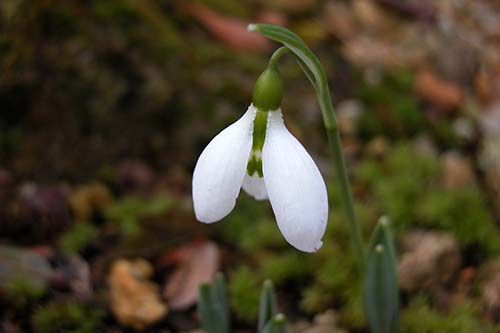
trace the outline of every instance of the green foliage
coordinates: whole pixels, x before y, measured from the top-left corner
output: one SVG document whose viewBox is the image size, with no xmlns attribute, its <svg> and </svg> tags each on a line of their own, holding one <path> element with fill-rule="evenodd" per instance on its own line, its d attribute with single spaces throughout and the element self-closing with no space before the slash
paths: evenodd
<svg viewBox="0 0 500 333">
<path fill-rule="evenodd" d="M 365 312 L 368 324 L 372 333 L 395 333 L 398 331 L 399 309 L 399 294 L 396 268 L 397 264 L 393 237 L 387 219 L 383 217 L 380 220 L 372 234 L 366 258 L 366 269 L 363 281 L 364 285 L 363 291 Z"/>
<path fill-rule="evenodd" d="M 227 290 L 223 275 L 219 273 L 213 286 L 207 283 L 200 285 L 198 296 L 198 311 L 201 321 L 202 327 L 205 333 L 226 333 L 230 331 L 229 309 L 226 296 Z M 258 307 L 258 333 L 283 333 L 287 332 L 286 325 L 286 319 L 283 314 L 277 314 L 277 304 L 275 291 L 271 280 L 266 280 L 262 286 Z M 235 275 L 239 276 L 236 283 L 245 288 L 253 283 L 240 282 L 248 278 L 240 276 L 248 276 L 247 267 L 242 267 Z"/>
<path fill-rule="evenodd" d="M 498 332 L 499 327 L 495 328 L 490 324 L 480 321 L 479 316 L 480 309 L 469 303 L 459 305 L 452 309 L 451 312 L 446 314 L 438 312 L 430 307 L 424 296 L 417 296 L 411 301 L 409 305 L 402 313 L 401 328 L 401 332 L 408 333 L 468 333 L 472 332 L 493 333 Z"/>
<path fill-rule="evenodd" d="M 25 307 L 31 303 L 41 298 L 45 292 L 45 288 L 40 285 L 31 283 L 31 281 L 26 276 L 22 275 L 18 275 L 11 280 L 10 284 L 6 290 L 6 294 L 7 298 L 14 307 L 19 309 Z"/>
<path fill-rule="evenodd" d="M 444 120 L 437 123 L 433 126 L 429 127 L 429 131 L 432 136 L 437 144 L 441 147 L 455 147 L 460 144 L 460 140 L 453 128 L 453 123 L 448 120 Z"/>
<path fill-rule="evenodd" d="M 361 163 L 356 170 L 356 175 L 368 188 L 373 195 L 371 204 L 376 206 L 380 212 L 386 213 L 390 218 L 396 230 L 400 232 L 417 226 L 429 228 L 434 228 L 452 232 L 458 239 L 462 246 L 477 245 L 484 255 L 497 253 L 500 249 L 498 242 L 500 235 L 478 189 L 473 185 L 453 191 L 444 189 L 441 184 L 441 168 L 438 159 L 433 158 L 416 153 L 410 145 L 403 143 L 396 146 L 390 153 L 384 161 L 367 160 Z"/>
<path fill-rule="evenodd" d="M 363 300 L 361 296 L 362 292 L 360 287 L 352 286 L 348 289 L 346 289 L 344 299 L 345 297 L 346 301 L 340 309 L 339 316 L 339 321 L 341 326 L 346 327 L 351 327 L 356 329 L 361 330 L 366 326 L 365 315 L 363 309 Z"/>
<path fill-rule="evenodd" d="M 275 222 L 269 218 L 269 202 L 258 202 L 242 192 L 239 197 L 235 209 L 219 224 L 221 229 L 221 241 L 230 242 L 230 243 L 243 248 L 249 251 L 257 250 L 266 243 L 274 243 L 274 240 L 278 241 L 277 237 L 279 231 Z M 265 238 L 261 239 L 254 234 L 258 231 L 258 233 Z M 281 241 L 283 236 L 279 235 Z"/>
<path fill-rule="evenodd" d="M 316 264 L 311 272 L 314 272 L 314 277 L 313 284 L 305 289 L 302 294 L 301 308 L 309 313 L 313 313 L 321 311 L 325 309 L 334 302 L 347 303 L 352 295 L 351 290 L 360 284 L 359 274 L 356 273 L 356 260 L 352 252 L 347 248 L 341 249 L 338 244 L 327 246 L 326 243 L 322 260 Z"/>
<path fill-rule="evenodd" d="M 282 313 L 278 314 L 268 322 L 265 326 L 262 331 L 262 333 L 287 333 L 288 331 L 286 323 L 287 323 L 286 318 Z"/>
<path fill-rule="evenodd" d="M 97 235 L 97 228 L 90 223 L 86 222 L 77 222 L 67 231 L 61 235 L 58 241 L 58 245 L 61 251 L 67 254 L 75 254 L 81 252 L 90 241 L 94 239 Z"/>
<path fill-rule="evenodd" d="M 431 191 L 424 197 L 420 206 L 419 215 L 426 226 L 435 227 L 453 232 L 458 238 L 461 244 L 466 245 L 479 244 L 481 249 L 487 254 L 491 254 L 498 253 L 500 249 L 500 244 L 497 239 L 500 239 L 500 233 L 495 225 L 495 221 L 488 211 L 478 189 L 474 187 L 469 187 L 456 191 L 447 191 L 442 189 L 438 189 Z"/>
<path fill-rule="evenodd" d="M 257 275 L 245 266 L 240 266 L 230 274 L 229 282 L 230 300 L 233 309 L 238 317 L 247 321 L 252 321 L 257 318 L 259 299 L 260 281 Z"/>
<path fill-rule="evenodd" d="M 271 280 L 266 280 L 263 284 L 262 289 L 260 295 L 259 307 L 258 326 L 258 332 L 261 333 L 264 331 L 268 323 L 272 321 L 277 311 L 277 305 L 276 296 L 273 284 Z"/>
<path fill-rule="evenodd" d="M 406 71 L 392 72 L 386 73 L 377 85 L 367 84 L 365 80 L 358 89 L 358 95 L 367 107 L 360 120 L 360 131 L 362 136 L 367 137 L 373 137 L 377 135 L 384 135 L 390 137 L 394 137 L 411 136 L 423 130 L 425 124 L 423 115 L 419 107 L 416 99 L 412 94 L 412 90 L 414 78 L 413 73 Z"/>
<path fill-rule="evenodd" d="M 316 313 L 324 310 L 334 303 L 338 303 L 342 304 L 341 308 L 350 302 L 353 302 L 352 297 L 361 295 L 360 285 L 361 281 L 357 272 L 356 259 L 351 247 L 347 222 L 341 211 L 333 212 L 336 218 L 330 218 L 323 247 L 318 253 L 316 257 L 307 257 L 306 261 L 315 261 L 310 264 L 311 269 L 310 272 L 313 276 L 313 283 L 302 292 L 302 300 L 300 305 L 302 309 L 310 313 Z M 340 205 L 339 201 L 335 199 L 335 205 Z M 361 301 L 359 306 L 363 307 Z M 356 292 L 352 291 L 356 288 Z"/>
<path fill-rule="evenodd" d="M 76 333 L 94 333 L 100 331 L 103 315 L 102 310 L 96 307 L 88 307 L 71 300 L 62 302 L 52 302 L 45 306 L 39 307 L 33 315 L 32 324 L 35 332 L 40 333 L 65 333 L 69 332 Z"/>
<path fill-rule="evenodd" d="M 158 195 L 150 199 L 146 199 L 134 197 L 125 198 L 115 202 L 105 211 L 105 216 L 112 221 L 116 223 L 123 234 L 127 236 L 137 236 L 141 231 L 139 224 L 139 219 L 143 217 L 159 215 L 166 213 L 172 205 L 172 201 L 171 198 L 165 195 Z"/>
<path fill-rule="evenodd" d="M 379 164 L 378 178 L 370 180 L 373 183 L 374 197 L 377 198 L 382 212 L 386 213 L 390 218 L 396 228 L 406 228 L 416 224 L 416 218 L 418 215 L 418 208 L 416 204 L 426 193 L 426 187 L 437 181 L 440 169 L 439 162 L 433 159 L 416 154 L 410 145 L 406 144 L 400 144 L 391 152 L 386 161 L 385 165 Z"/>
<path fill-rule="evenodd" d="M 224 279 L 221 273 L 219 273 L 213 286 L 211 286 L 207 283 L 201 285 L 199 289 L 198 300 L 198 312 L 200 316 L 203 328 L 205 333 L 229 333 L 230 328 L 229 311 L 227 300 L 227 290 Z"/>
<path fill-rule="evenodd" d="M 240 245 L 243 251 L 247 253 L 253 253 L 256 251 L 260 251 L 271 248 L 283 248 L 286 246 L 286 242 L 280 232 L 276 222 L 273 219 L 266 218 L 255 221 L 249 221 L 246 224 L 246 230 L 241 236 Z"/>
<path fill-rule="evenodd" d="M 299 279 L 305 277 L 314 270 L 313 262 L 308 259 L 309 254 L 302 253 L 295 251 L 291 252 L 287 252 L 276 254 L 270 254 L 262 259 L 262 263 L 260 269 L 261 276 L 267 277 L 276 283 L 280 283 L 288 279 Z"/>
</svg>

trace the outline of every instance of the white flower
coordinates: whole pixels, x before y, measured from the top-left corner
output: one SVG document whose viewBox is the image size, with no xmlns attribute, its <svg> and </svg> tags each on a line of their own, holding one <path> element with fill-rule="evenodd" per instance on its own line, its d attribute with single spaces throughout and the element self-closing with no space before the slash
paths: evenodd
<svg viewBox="0 0 500 333">
<path fill-rule="evenodd" d="M 246 113 L 237 121 L 218 134 L 203 151 L 197 162 L 193 176 L 193 199 L 196 218 L 201 222 L 210 223 L 218 221 L 228 215 L 234 207 L 241 188 L 258 200 L 269 198 L 280 230 L 288 242 L 298 249 L 307 252 L 316 252 L 322 245 L 322 240 L 326 227 L 328 212 L 328 201 L 326 187 L 320 172 L 310 156 L 299 142 L 285 127 L 280 109 L 273 111 L 263 112 L 251 105 Z M 256 117 L 263 120 L 263 146 L 256 143 L 257 124 Z M 258 167 L 251 165 L 251 161 L 258 162 Z M 254 122 L 256 127 L 254 132 Z"/>
</svg>

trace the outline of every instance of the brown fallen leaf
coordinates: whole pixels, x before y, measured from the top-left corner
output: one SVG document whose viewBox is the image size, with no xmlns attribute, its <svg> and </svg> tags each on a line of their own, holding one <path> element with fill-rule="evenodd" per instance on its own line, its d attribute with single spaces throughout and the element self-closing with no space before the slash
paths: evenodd
<svg viewBox="0 0 500 333">
<path fill-rule="evenodd" d="M 112 264 L 108 280 L 108 284 L 110 288 L 110 306 L 113 313 L 121 324 L 133 327 L 137 329 L 143 329 L 158 321 L 167 313 L 167 309 L 166 305 L 162 303 L 158 294 L 158 286 L 154 283 L 148 280 L 153 271 L 151 265 L 146 261 L 142 259 L 138 259 L 131 261 L 120 259 Z"/>
<path fill-rule="evenodd" d="M 457 239 L 451 234 L 443 232 L 421 230 L 417 230 L 407 233 L 404 237 L 402 241 L 403 252 L 398 263 L 398 277 L 399 287 L 404 291 L 413 292 L 424 289 L 433 288 L 437 292 L 454 277 L 461 264 L 461 256 Z"/>
<path fill-rule="evenodd" d="M 439 108 L 445 111 L 449 111 L 460 106 L 463 102 L 464 96 L 461 87 L 457 84 L 453 82 L 443 80 L 442 78 L 438 77 L 435 72 L 425 69 L 418 74 L 416 79 L 414 89 L 417 94 Z"/>
<path fill-rule="evenodd" d="M 167 260 L 173 260 L 177 261 L 177 267 L 166 282 L 163 292 L 163 296 L 167 301 L 170 308 L 174 310 L 183 309 L 192 305 L 196 302 L 199 285 L 206 282 L 212 282 L 219 267 L 219 249 L 215 243 L 207 241 L 196 241 L 196 242 L 185 245 L 167 256 Z"/>
<path fill-rule="evenodd" d="M 256 33 L 247 32 L 247 27 L 250 22 L 221 15 L 213 11 L 209 8 L 201 4 L 189 3 L 184 5 L 184 9 L 193 16 L 207 29 L 216 37 L 230 47 L 240 51 L 260 51 L 269 49 L 271 44 L 268 40 Z"/>
</svg>

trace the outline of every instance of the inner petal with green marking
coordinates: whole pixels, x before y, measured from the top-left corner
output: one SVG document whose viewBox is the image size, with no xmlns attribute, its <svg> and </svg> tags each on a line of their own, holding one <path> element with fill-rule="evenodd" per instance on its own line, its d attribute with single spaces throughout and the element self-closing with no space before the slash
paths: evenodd
<svg viewBox="0 0 500 333">
<path fill-rule="evenodd" d="M 252 148 L 247 166 L 247 174 L 250 176 L 257 176 L 261 179 L 263 177 L 262 164 L 262 151 L 265 140 L 268 116 L 268 112 L 259 110 L 257 110 L 254 122 L 253 137 Z"/>
</svg>

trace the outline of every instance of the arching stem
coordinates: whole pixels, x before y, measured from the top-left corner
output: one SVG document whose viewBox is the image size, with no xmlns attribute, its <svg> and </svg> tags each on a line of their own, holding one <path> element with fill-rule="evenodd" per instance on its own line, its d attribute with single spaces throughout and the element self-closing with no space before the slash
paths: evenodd
<svg viewBox="0 0 500 333">
<path fill-rule="evenodd" d="M 283 47 L 278 48 L 272 55 L 270 58 L 268 65 L 269 68 L 273 68 L 276 67 L 277 63 L 282 56 L 290 51 L 288 48 L 283 46 Z"/>
</svg>

